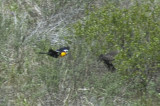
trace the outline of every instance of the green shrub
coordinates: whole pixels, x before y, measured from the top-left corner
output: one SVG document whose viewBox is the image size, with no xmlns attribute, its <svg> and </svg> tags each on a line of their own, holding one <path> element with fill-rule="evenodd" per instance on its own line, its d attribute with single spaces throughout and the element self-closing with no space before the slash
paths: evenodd
<svg viewBox="0 0 160 106">
<path fill-rule="evenodd" d="M 89 13 L 89 16 L 84 18 L 84 20 L 76 23 L 73 27 L 72 31 L 75 35 L 81 42 L 85 42 L 86 48 L 89 47 L 91 50 L 93 55 L 97 56 L 108 51 L 117 49 L 121 51 L 116 58 L 116 60 L 114 63 L 117 69 L 121 74 L 122 79 L 126 79 L 130 81 L 132 80 L 135 86 L 133 88 L 136 86 L 138 92 L 139 91 L 146 92 L 147 87 L 150 81 L 153 77 L 159 70 L 159 63 L 160 55 L 159 57 L 160 34 L 159 36 L 160 31 L 159 27 L 160 19 L 159 13 L 160 9 L 159 9 L 157 4 L 149 1 L 144 4 L 138 3 L 138 2 L 132 5 L 127 8 L 120 8 L 113 4 L 109 4 L 106 6 L 94 12 Z"/>
</svg>

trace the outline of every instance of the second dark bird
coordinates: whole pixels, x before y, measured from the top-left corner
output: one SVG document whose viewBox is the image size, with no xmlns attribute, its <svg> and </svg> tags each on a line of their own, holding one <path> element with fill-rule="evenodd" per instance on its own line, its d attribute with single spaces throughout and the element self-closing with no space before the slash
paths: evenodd
<svg viewBox="0 0 160 106">
<path fill-rule="evenodd" d="M 112 51 L 106 54 L 102 54 L 99 56 L 99 60 L 104 62 L 105 65 L 106 63 L 106 66 L 110 69 L 108 70 L 115 71 L 115 68 L 112 62 L 113 60 L 114 62 L 114 57 L 120 52 L 116 50 L 117 51 Z"/>
</svg>

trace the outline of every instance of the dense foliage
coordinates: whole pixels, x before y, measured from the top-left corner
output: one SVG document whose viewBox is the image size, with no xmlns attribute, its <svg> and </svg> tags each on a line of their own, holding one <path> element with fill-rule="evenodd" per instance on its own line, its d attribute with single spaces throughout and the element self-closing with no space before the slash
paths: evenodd
<svg viewBox="0 0 160 106">
<path fill-rule="evenodd" d="M 160 54 L 159 56 L 160 50 L 160 34 L 159 36 L 160 30 L 159 28 L 160 24 L 160 17 L 159 13 L 160 11 L 159 6 L 149 2 L 150 3 L 141 4 L 137 3 L 127 8 L 121 8 L 111 4 L 106 6 L 101 9 L 94 12 L 90 13 L 88 17 L 81 22 L 79 22 L 74 26 L 73 33 L 80 39 L 86 41 L 88 47 L 92 49 L 94 55 L 97 56 L 101 53 L 108 52 L 117 49 L 121 51 L 116 58 L 115 66 L 116 64 L 117 71 L 119 71 L 124 79 L 130 79 L 134 80 L 138 78 L 138 79 L 145 88 L 151 79 L 159 72 L 160 66 Z"/>
</svg>

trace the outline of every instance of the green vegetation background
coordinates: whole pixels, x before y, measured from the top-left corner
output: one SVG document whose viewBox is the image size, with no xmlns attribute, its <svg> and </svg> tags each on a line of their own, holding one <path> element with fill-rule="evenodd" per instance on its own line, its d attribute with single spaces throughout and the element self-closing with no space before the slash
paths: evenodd
<svg viewBox="0 0 160 106">
<path fill-rule="evenodd" d="M 17 0 L 5 1 L 0 2 L 1 7 L 0 12 L 0 63 L 0 106 L 5 106 L 9 105 L 16 106 L 34 106 L 38 105 L 47 106 L 98 106 L 126 105 L 137 106 L 156 106 L 160 105 L 159 98 L 160 100 L 160 77 L 159 79 L 160 71 L 160 13 L 159 2 L 154 0 L 131 1 L 123 0 L 115 1 L 105 0 L 96 0 L 91 2 L 90 0 L 82 1 L 72 1 L 68 2 L 65 0 L 48 0 L 45 2 L 41 0 L 37 0 L 30 2 L 27 1 L 21 2 Z M 37 54 L 41 51 L 46 51 L 50 48 L 57 49 L 63 45 L 57 45 L 52 42 L 45 32 L 44 33 L 45 37 L 41 38 L 37 37 L 39 30 L 35 30 L 40 22 L 46 20 L 54 14 L 60 13 L 63 9 L 72 6 L 81 7 L 79 6 L 84 5 L 84 14 L 80 18 L 76 17 L 77 21 L 73 24 L 67 26 L 68 31 L 67 35 L 59 38 L 65 41 L 65 45 L 69 45 L 71 49 L 69 53 L 66 57 L 57 59 L 44 55 Z M 108 70 L 103 63 L 97 61 L 99 55 L 107 53 L 112 50 L 119 50 L 120 52 L 115 58 L 113 63 L 117 70 L 114 74 Z M 36 35 L 30 36 L 32 31 L 37 31 Z"/>
</svg>

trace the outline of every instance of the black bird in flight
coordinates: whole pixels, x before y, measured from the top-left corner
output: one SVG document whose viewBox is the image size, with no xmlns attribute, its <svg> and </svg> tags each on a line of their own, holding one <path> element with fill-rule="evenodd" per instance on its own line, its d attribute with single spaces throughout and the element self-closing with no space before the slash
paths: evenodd
<svg viewBox="0 0 160 106">
<path fill-rule="evenodd" d="M 55 58 L 62 57 L 66 56 L 70 48 L 71 47 L 64 47 L 62 48 L 56 50 L 56 51 L 52 49 L 48 49 L 50 50 L 47 52 L 38 52 L 41 54 L 46 54 Z"/>
<path fill-rule="evenodd" d="M 106 65 L 110 70 L 115 71 L 115 68 L 113 64 L 112 65 L 112 61 L 114 61 L 114 57 L 120 52 L 116 50 L 117 51 L 112 51 L 106 54 L 102 54 L 100 55 L 98 60 L 105 62 L 103 63 L 106 64 Z"/>
</svg>

